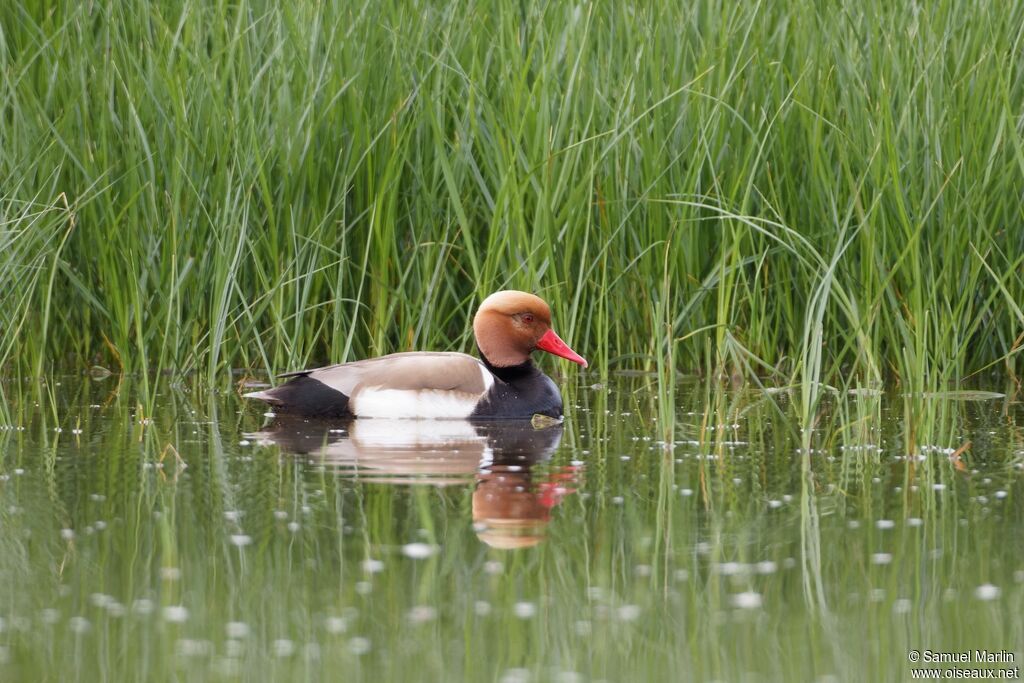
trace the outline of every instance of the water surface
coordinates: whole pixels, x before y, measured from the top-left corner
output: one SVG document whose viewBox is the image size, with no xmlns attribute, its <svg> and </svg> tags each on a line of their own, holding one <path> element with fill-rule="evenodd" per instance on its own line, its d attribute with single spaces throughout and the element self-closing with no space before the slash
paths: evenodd
<svg viewBox="0 0 1024 683">
<path fill-rule="evenodd" d="M 907 398 L 894 390 L 829 394 L 811 432 L 802 432 L 789 393 L 683 384 L 670 405 L 659 406 L 654 378 L 641 376 L 565 386 L 569 416 L 564 424 L 311 423 L 278 420 L 233 395 L 165 384 L 148 401 L 133 380 L 64 378 L 46 383 L 6 384 L 0 423 L 0 680 L 316 680 L 633 681 L 637 680 L 806 681 L 910 680 L 909 651 L 1006 650 L 1020 665 L 1024 641 L 1024 410 L 1013 396 L 957 394 Z"/>
</svg>

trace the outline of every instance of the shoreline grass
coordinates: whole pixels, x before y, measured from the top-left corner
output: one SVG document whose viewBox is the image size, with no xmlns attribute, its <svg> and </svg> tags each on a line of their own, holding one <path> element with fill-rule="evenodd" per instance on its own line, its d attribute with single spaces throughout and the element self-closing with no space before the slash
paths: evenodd
<svg viewBox="0 0 1024 683">
<path fill-rule="evenodd" d="M 774 376 L 781 383 L 802 383 L 805 421 L 812 421 L 822 382 L 858 387 L 893 378 L 918 393 L 984 373 L 1015 380 L 1024 368 L 1024 118 L 1024 4 L 943 0 L 916 8 L 883 3 L 744 2 L 652 3 L 645 9 L 594 3 L 319 3 L 294 7 L 253 0 L 234 2 L 44 3 L 27 0 L 0 6 L 0 367 L 8 375 L 31 376 L 98 363 L 116 370 L 196 372 L 212 384 L 229 382 L 232 367 L 277 371 L 401 350 L 471 348 L 468 320 L 483 295 L 506 286 L 536 291 L 552 302 L 559 332 L 592 361 L 598 374 L 621 368 Z"/>
</svg>

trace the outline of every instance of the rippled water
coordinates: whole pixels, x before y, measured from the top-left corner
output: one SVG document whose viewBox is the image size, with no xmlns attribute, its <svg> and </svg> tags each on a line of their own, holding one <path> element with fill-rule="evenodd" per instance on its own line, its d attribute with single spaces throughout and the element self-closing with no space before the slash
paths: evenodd
<svg viewBox="0 0 1024 683">
<path fill-rule="evenodd" d="M 1005 650 L 1021 662 L 1024 638 L 1024 410 L 1013 396 L 954 394 L 915 398 L 876 392 L 830 395 L 812 433 L 802 434 L 787 392 L 717 391 L 695 383 L 680 388 L 673 406 L 659 406 L 652 377 L 627 377 L 603 385 L 566 387 L 571 414 L 563 425 L 384 422 L 329 424 L 274 420 L 236 397 L 165 385 L 147 402 L 130 381 L 66 378 L 47 384 L 3 385 L 7 399 L 0 424 L 0 680 L 470 680 L 478 681 L 792 680 L 909 680 L 909 651 Z"/>
</svg>

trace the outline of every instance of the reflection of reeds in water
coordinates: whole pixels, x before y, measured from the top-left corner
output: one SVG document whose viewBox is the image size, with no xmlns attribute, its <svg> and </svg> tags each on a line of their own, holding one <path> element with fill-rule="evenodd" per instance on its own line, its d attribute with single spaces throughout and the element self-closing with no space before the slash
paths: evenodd
<svg viewBox="0 0 1024 683">
<path fill-rule="evenodd" d="M 178 676 L 297 680 L 345 670 L 355 679 L 497 680 L 526 667 L 538 678 L 629 680 L 888 680 L 906 667 L 906 651 L 923 643 L 1015 648 L 1024 623 L 1019 605 L 1024 576 L 1019 549 L 1022 501 L 1020 406 L 933 395 L 915 416 L 897 392 L 826 393 L 807 454 L 799 406 L 788 394 L 677 380 L 671 457 L 667 457 L 651 375 L 573 387 L 572 416 L 554 432 L 503 431 L 500 425 L 448 432 L 454 443 L 482 442 L 491 459 L 465 463 L 466 473 L 435 475 L 464 482 L 435 486 L 431 477 L 332 464 L 320 449 L 335 436 L 312 428 L 305 442 L 262 446 L 241 434 L 260 420 L 230 397 L 160 388 L 157 409 L 137 420 L 137 389 L 130 378 L 111 401 L 112 383 L 63 381 L 66 393 L 15 401 L 10 410 L 21 431 L 0 433 L 0 505 L 3 593 L 0 675 L 4 680 L 58 680 L 74 672 L 84 679 L 155 680 Z M 907 486 L 906 431 L 913 420 L 921 450 Z M 964 436 L 976 444 L 961 454 L 963 470 L 935 447 L 954 448 Z M 169 442 L 189 467 L 176 473 L 171 453 L 156 467 Z M 83 435 L 66 429 L 81 417 Z M 585 462 L 586 478 L 569 469 Z"/>
</svg>

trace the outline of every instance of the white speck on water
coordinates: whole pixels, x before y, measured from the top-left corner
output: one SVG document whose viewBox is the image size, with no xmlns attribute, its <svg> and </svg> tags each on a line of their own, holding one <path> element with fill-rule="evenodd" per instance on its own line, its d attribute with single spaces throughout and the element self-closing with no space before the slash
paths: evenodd
<svg viewBox="0 0 1024 683">
<path fill-rule="evenodd" d="M 283 520 L 288 518 L 288 512 L 283 510 L 275 510 L 273 514 L 275 518 L 279 520 Z"/>
<path fill-rule="evenodd" d="M 101 520 L 97 520 L 94 524 L 95 529 L 98 531 L 102 531 L 106 529 L 107 525 L 106 521 Z"/>
<path fill-rule="evenodd" d="M 268 411 L 264 413 L 263 414 L 264 417 L 272 418 L 277 417 L 275 413 L 271 411 Z"/>
<path fill-rule="evenodd" d="M 437 610 L 433 606 L 425 605 L 419 605 L 413 607 L 407 614 L 408 621 L 413 624 L 423 624 L 434 620 L 437 616 Z"/>
<path fill-rule="evenodd" d="M 474 611 L 477 616 L 483 617 L 488 615 L 492 612 L 492 607 L 490 603 L 486 601 L 482 600 L 477 600 L 474 604 Z"/>
<path fill-rule="evenodd" d="M 792 502 L 793 498 L 794 497 L 790 494 L 784 494 L 782 497 L 783 502 L 788 504 Z"/>
<path fill-rule="evenodd" d="M 177 606 L 168 606 L 164 607 L 162 612 L 164 620 L 173 623 L 183 623 L 189 619 L 189 612 L 187 608 L 178 604 Z"/>
<path fill-rule="evenodd" d="M 529 683 L 530 679 L 530 670 L 523 668 L 511 668 L 503 672 L 500 679 L 499 678 L 500 683 Z"/>
<path fill-rule="evenodd" d="M 777 565 L 775 561 L 765 560 L 757 563 L 755 567 L 758 574 L 771 574 L 777 571 Z"/>
<path fill-rule="evenodd" d="M 161 567 L 160 574 L 161 578 L 166 581 L 178 581 L 181 577 L 181 570 L 176 567 Z"/>
<path fill-rule="evenodd" d="M 932 486 L 933 490 L 937 491 L 941 491 L 945 490 L 946 486 L 945 484 L 937 483 Z"/>
<path fill-rule="evenodd" d="M 783 503 L 779 500 L 773 499 L 768 501 L 769 508 L 774 509 L 780 508 Z"/>
<path fill-rule="evenodd" d="M 238 445 L 242 447 L 249 446 L 251 442 L 249 440 L 243 439 L 238 442 Z"/>
<path fill-rule="evenodd" d="M 325 619 L 325 627 L 328 632 L 335 635 L 343 633 L 347 630 L 347 622 L 344 618 L 336 616 L 332 616 Z"/>
<path fill-rule="evenodd" d="M 133 613 L 141 615 L 147 615 L 153 612 L 154 608 L 154 601 L 144 598 L 133 600 L 132 607 Z"/>
<path fill-rule="evenodd" d="M 999 598 L 1001 594 L 1001 590 L 999 587 L 992 584 L 982 584 L 975 589 L 974 594 L 977 599 L 985 601 L 990 601 Z"/>
<path fill-rule="evenodd" d="M 693 490 L 688 488 L 684 488 L 680 490 L 680 494 L 685 497 L 688 497 L 693 495 Z"/>
<path fill-rule="evenodd" d="M 638 605 L 626 604 L 628 605 L 623 605 L 618 608 L 617 613 L 619 620 L 628 622 L 636 620 L 641 615 L 641 609 Z"/>
<path fill-rule="evenodd" d="M 756 609 L 762 607 L 762 598 L 761 594 L 752 591 L 748 591 L 732 595 L 730 601 L 733 607 L 744 609 Z"/>
<path fill-rule="evenodd" d="M 252 537 L 246 534 L 233 534 L 230 538 L 231 543 L 238 547 L 242 547 L 250 545 L 252 542 Z"/>
<path fill-rule="evenodd" d="M 241 512 L 237 510 L 227 510 L 223 513 L 225 520 L 232 522 L 237 522 L 241 516 Z"/>
<path fill-rule="evenodd" d="M 859 529 L 861 525 L 859 520 L 849 520 L 847 523 L 847 527 L 850 529 Z"/>
<path fill-rule="evenodd" d="M 14 471 L 15 475 L 20 476 L 24 474 L 25 470 L 22 468 L 16 468 L 12 471 Z"/>
<path fill-rule="evenodd" d="M 501 574 L 504 570 L 504 566 L 502 562 L 494 560 L 485 562 L 484 567 L 484 572 L 490 575 L 496 575 Z"/>
<path fill-rule="evenodd" d="M 537 609 L 535 603 L 525 602 L 517 602 L 513 608 L 513 612 L 516 617 L 522 619 L 529 619 L 535 616 Z"/>
<path fill-rule="evenodd" d="M 871 557 L 871 563 L 877 565 L 886 565 L 892 562 L 892 555 L 889 553 L 874 553 Z"/>
<path fill-rule="evenodd" d="M 357 636 L 350 639 L 348 643 L 348 647 L 350 652 L 355 655 L 360 656 L 369 652 L 371 648 L 371 641 L 364 637 Z"/>
<path fill-rule="evenodd" d="M 1008 492 L 1004 490 L 999 490 L 995 492 L 994 496 L 998 499 L 1003 499 L 1007 497 L 1008 496 Z"/>
<path fill-rule="evenodd" d="M 362 566 L 364 572 L 372 574 L 381 573 L 384 569 L 384 563 L 379 560 L 369 558 L 363 561 Z"/>
<path fill-rule="evenodd" d="M 86 632 L 91 628 L 91 624 L 86 618 L 79 616 L 73 616 L 68 621 L 68 625 L 73 632 L 77 634 L 82 634 Z"/>
<path fill-rule="evenodd" d="M 61 529 L 60 535 L 63 540 L 68 541 L 74 539 L 75 535 L 75 531 L 69 528 Z"/>
<path fill-rule="evenodd" d="M 228 638 L 235 639 L 242 639 L 247 638 L 250 634 L 250 627 L 246 622 L 233 621 L 226 624 L 226 634 Z"/>
<path fill-rule="evenodd" d="M 911 527 L 918 527 L 923 526 L 924 521 L 920 518 L 915 517 L 907 518 L 907 525 Z"/>
<path fill-rule="evenodd" d="M 909 612 L 912 606 L 911 600 L 904 598 L 900 598 L 895 601 L 893 605 L 893 609 L 894 613 L 899 614 L 904 614 Z"/>
<path fill-rule="evenodd" d="M 403 555 L 412 559 L 426 559 L 436 554 L 439 550 L 438 546 L 425 543 L 414 542 L 402 546 L 401 551 Z"/>
<path fill-rule="evenodd" d="M 623 504 L 624 500 L 625 499 L 621 496 L 615 496 L 610 500 L 614 504 L 619 505 Z"/>
<path fill-rule="evenodd" d="M 90 595 L 90 601 L 94 606 L 102 608 L 106 606 L 109 602 L 114 601 L 113 597 L 105 594 L 99 593 L 94 593 Z"/>
<path fill-rule="evenodd" d="M 184 638 L 176 640 L 175 649 L 177 656 L 186 657 L 196 657 L 209 656 L 213 651 L 213 646 L 211 642 L 207 640 L 202 640 Z"/>
<path fill-rule="evenodd" d="M 295 648 L 293 641 L 286 639 L 277 639 L 272 642 L 272 649 L 275 656 L 279 658 L 291 657 L 294 654 Z"/>
<path fill-rule="evenodd" d="M 702 541 L 695 544 L 695 552 L 700 555 L 706 555 L 710 554 L 712 548 L 710 542 Z"/>
<path fill-rule="evenodd" d="M 876 520 L 876 527 L 881 530 L 889 530 L 894 528 L 895 524 L 893 520 L 884 519 Z"/>
<path fill-rule="evenodd" d="M 300 530 L 300 525 L 296 522 L 290 522 L 287 524 L 287 528 L 290 532 L 295 533 Z"/>
</svg>

